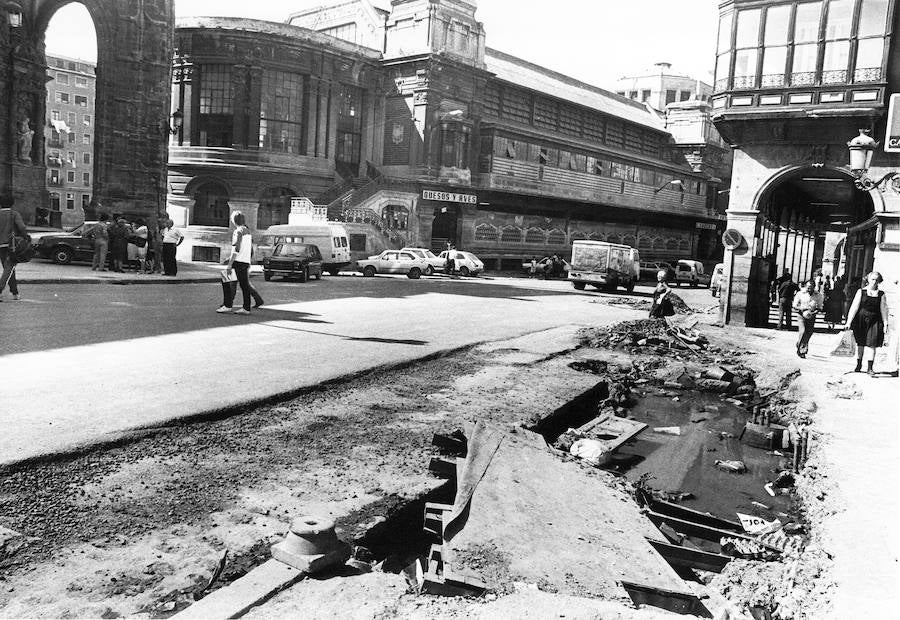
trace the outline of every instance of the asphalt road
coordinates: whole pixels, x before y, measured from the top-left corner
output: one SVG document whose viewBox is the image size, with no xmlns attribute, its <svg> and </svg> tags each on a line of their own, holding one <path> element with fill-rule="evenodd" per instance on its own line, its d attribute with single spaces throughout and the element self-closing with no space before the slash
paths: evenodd
<svg viewBox="0 0 900 620">
<path fill-rule="evenodd" d="M 222 302 L 219 283 L 195 284 L 161 284 L 132 285 L 100 284 L 46 284 L 22 286 L 23 301 L 0 304 L 0 332 L 3 342 L 3 354 L 37 351 L 206 329 L 220 326 L 268 321 L 277 318 L 284 320 L 285 312 L 265 308 L 254 310 L 251 316 L 218 315 L 214 311 Z M 489 299 L 574 294 L 571 286 L 562 281 L 533 281 L 526 279 L 452 279 L 439 277 L 411 280 L 402 276 L 381 276 L 373 278 L 342 275 L 304 283 L 276 280 L 267 282 L 255 277 L 251 280 L 269 306 L 346 299 L 399 299 L 433 293 Z M 328 324 L 329 317 L 296 310 L 290 314 L 293 321 L 312 324 Z M 235 308 L 242 302 L 239 289 L 235 302 Z"/>
</svg>

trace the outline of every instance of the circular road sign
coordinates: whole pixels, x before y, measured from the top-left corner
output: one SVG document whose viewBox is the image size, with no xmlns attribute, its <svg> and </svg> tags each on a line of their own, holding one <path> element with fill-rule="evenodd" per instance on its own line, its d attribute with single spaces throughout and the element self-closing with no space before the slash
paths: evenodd
<svg viewBox="0 0 900 620">
<path fill-rule="evenodd" d="M 723 234 L 722 239 L 723 245 L 728 249 L 733 250 L 740 246 L 743 241 L 743 237 L 740 232 L 735 229 L 727 229 Z"/>
</svg>

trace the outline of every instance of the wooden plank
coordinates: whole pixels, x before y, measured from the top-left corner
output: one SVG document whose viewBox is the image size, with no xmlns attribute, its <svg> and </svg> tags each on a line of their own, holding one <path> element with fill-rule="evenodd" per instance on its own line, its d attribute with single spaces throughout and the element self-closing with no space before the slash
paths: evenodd
<svg viewBox="0 0 900 620">
<path fill-rule="evenodd" d="M 648 497 L 646 501 L 649 508 L 656 513 L 663 514 L 715 528 L 742 533 L 744 532 L 743 528 L 740 523 L 724 519 L 711 514 L 688 508 L 681 505 L 666 501 Z"/>
<path fill-rule="evenodd" d="M 252 608 L 268 600 L 274 595 L 304 578 L 306 573 L 272 558 L 228 586 L 215 591 L 176 615 L 179 620 L 223 620 L 239 617 Z"/>
<path fill-rule="evenodd" d="M 752 537 L 744 535 L 731 531 L 703 525 L 689 521 L 654 512 L 655 511 L 647 511 L 647 515 L 653 523 L 657 525 L 664 523 L 681 533 L 717 543 L 724 537 L 737 538 L 754 542 L 759 544 L 776 553 L 781 553 L 781 550 L 774 546 L 763 543 Z"/>
<path fill-rule="evenodd" d="M 683 615 L 688 614 L 704 618 L 712 618 L 713 616 L 696 595 L 683 593 L 637 583 L 622 581 L 621 584 L 636 605 L 649 605 Z"/>
<path fill-rule="evenodd" d="M 648 542 L 674 567 L 685 567 L 719 573 L 732 558 L 721 554 L 711 553 L 701 550 L 685 547 L 647 538 Z"/>
</svg>

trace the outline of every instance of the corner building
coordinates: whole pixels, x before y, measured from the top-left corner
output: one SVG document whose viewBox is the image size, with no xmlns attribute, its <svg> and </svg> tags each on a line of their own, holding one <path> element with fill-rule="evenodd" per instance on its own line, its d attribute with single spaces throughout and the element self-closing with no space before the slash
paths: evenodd
<svg viewBox="0 0 900 620">
<path fill-rule="evenodd" d="M 168 210 L 190 239 L 180 249 L 182 259 L 218 260 L 227 249 L 228 214 L 243 210 L 255 234 L 273 224 L 288 223 L 293 196 L 327 207 L 328 219 L 346 222 L 356 255 L 409 245 L 439 249 L 449 242 L 479 255 L 490 268 L 517 268 L 523 257 L 570 253 L 573 240 L 590 238 L 638 246 L 645 260 L 695 257 L 713 263 L 721 253 L 717 240 L 725 225 L 715 208 L 715 191 L 708 191 L 709 176 L 688 163 L 659 116 L 641 104 L 487 47 L 485 31 L 475 17 L 476 4 L 462 0 L 352 0 L 292 15 L 286 24 L 227 18 L 186 19 L 177 24 L 172 109 L 184 113 L 184 124 L 170 144 Z"/>
<path fill-rule="evenodd" d="M 900 25 L 895 0 L 817 0 L 791 1 L 729 0 L 721 3 L 715 83 L 712 101 L 715 127 L 735 149 L 727 227 L 740 233 L 738 246 L 725 252 L 727 286 L 722 298 L 725 319 L 752 326 L 766 326 L 769 312 L 766 291 L 769 282 L 787 268 L 797 281 L 808 278 L 823 265 L 837 265 L 833 275 L 845 274 L 851 297 L 865 274 L 874 269 L 882 272 L 891 310 L 896 314 L 900 301 L 897 281 L 900 276 L 900 184 L 894 179 L 868 191 L 856 187 L 858 172 L 850 170 L 847 143 L 865 129 L 880 143 L 867 175 L 875 181 L 900 168 L 900 155 L 884 151 L 887 105 L 900 80 L 899 51 L 892 35 Z M 842 240 L 826 248 L 826 237 L 835 235 Z"/>
</svg>

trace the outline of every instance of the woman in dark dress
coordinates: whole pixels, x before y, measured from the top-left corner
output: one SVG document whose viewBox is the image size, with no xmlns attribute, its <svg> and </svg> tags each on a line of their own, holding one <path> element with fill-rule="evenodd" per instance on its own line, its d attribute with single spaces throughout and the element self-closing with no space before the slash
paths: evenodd
<svg viewBox="0 0 900 620">
<path fill-rule="evenodd" d="M 882 281 L 882 275 L 877 272 L 872 272 L 866 276 L 866 286 L 857 291 L 848 314 L 848 319 L 844 329 L 853 331 L 854 337 L 857 344 L 857 363 L 854 372 L 861 372 L 863 357 L 867 362 L 867 374 L 873 375 L 875 349 L 884 345 L 885 328 L 888 315 L 887 302 L 883 291 L 879 290 L 879 286 Z"/>
<path fill-rule="evenodd" d="M 660 270 L 657 275 L 657 279 L 658 283 L 653 294 L 653 302 L 649 314 L 650 318 L 662 318 L 666 316 L 671 316 L 675 314 L 674 307 L 669 297 L 670 292 L 670 288 L 667 283 L 667 272 L 664 270 Z"/>
</svg>

